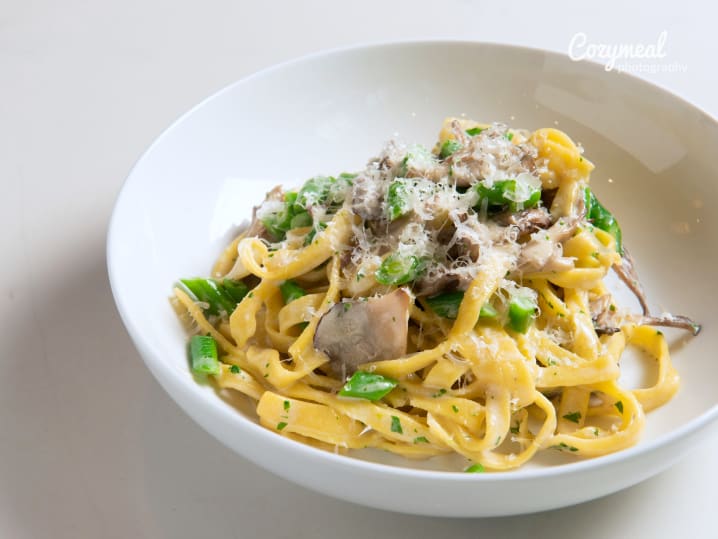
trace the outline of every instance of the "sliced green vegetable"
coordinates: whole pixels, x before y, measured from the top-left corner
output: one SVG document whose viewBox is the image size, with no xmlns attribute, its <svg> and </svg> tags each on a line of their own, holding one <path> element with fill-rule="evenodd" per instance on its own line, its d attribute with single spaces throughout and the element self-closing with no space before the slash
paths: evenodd
<svg viewBox="0 0 718 539">
<path fill-rule="evenodd" d="M 474 127 L 474 128 L 467 129 L 466 132 L 469 136 L 475 136 L 481 133 L 485 128 L 478 127 Z"/>
<path fill-rule="evenodd" d="M 513 139 L 514 135 L 513 133 L 509 132 L 508 132 L 503 136 L 510 141 Z"/>
<path fill-rule="evenodd" d="M 448 139 L 441 145 L 439 156 L 441 159 L 445 159 L 457 151 L 462 148 L 462 144 L 454 139 Z"/>
<path fill-rule="evenodd" d="M 291 222 L 296 213 L 293 208 L 297 197 L 297 192 L 286 192 L 284 198 L 284 202 L 281 207 L 276 211 L 265 215 L 261 220 L 262 224 L 273 237 L 279 241 L 283 240 L 287 231 L 291 229 Z"/>
<path fill-rule="evenodd" d="M 454 319 L 457 317 L 460 305 L 464 296 L 464 292 L 460 291 L 453 292 L 449 292 L 426 298 L 427 305 L 438 315 L 445 318 Z"/>
<path fill-rule="evenodd" d="M 337 180 L 333 177 L 317 176 L 306 181 L 297 194 L 297 198 L 293 205 L 294 212 L 298 213 L 309 208 L 314 205 L 325 204 L 327 200 L 331 186 Z"/>
<path fill-rule="evenodd" d="M 359 175 L 355 173 L 348 173 L 344 172 L 334 179 L 330 187 L 328 201 L 329 204 L 342 204 L 351 186 L 353 186 L 353 180 Z"/>
<path fill-rule="evenodd" d="M 304 242 L 304 246 L 308 246 L 313 242 L 317 232 L 326 229 L 327 224 L 323 222 L 319 222 L 318 227 L 312 228 L 306 236 Z"/>
<path fill-rule="evenodd" d="M 296 191 L 288 191 L 287 193 L 286 191 L 284 198 L 285 202 L 288 206 L 293 207 L 296 202 L 298 196 L 298 192 Z"/>
<path fill-rule="evenodd" d="M 514 212 L 524 209 L 536 206 L 540 200 L 541 195 L 540 180 L 534 178 L 529 175 L 521 175 L 516 179 L 497 180 L 489 187 L 482 182 L 478 183 L 475 188 L 479 196 L 479 201 L 478 205 L 480 206 L 484 200 L 487 201 L 489 208 L 493 210 L 502 210 L 507 208 Z"/>
<path fill-rule="evenodd" d="M 410 170 L 421 171 L 428 169 L 436 164 L 436 158 L 428 149 L 421 145 L 412 145 L 400 165 L 398 177 L 407 177 Z"/>
<path fill-rule="evenodd" d="M 480 318 L 491 319 L 498 317 L 498 312 L 490 303 L 486 303 L 481 307 L 480 312 Z"/>
<path fill-rule="evenodd" d="M 537 310 L 537 306 L 534 300 L 530 297 L 519 295 L 515 295 L 510 299 L 508 312 L 509 322 L 509 326 L 515 331 L 521 333 L 525 333 L 532 323 Z"/>
<path fill-rule="evenodd" d="M 501 180 L 494 182 L 491 186 L 487 186 L 483 183 L 478 183 L 476 186 L 476 190 L 481 200 L 487 200 L 489 205 L 494 206 L 502 206 L 508 204 L 508 199 L 504 197 L 506 190 L 515 186 L 515 180 Z"/>
<path fill-rule="evenodd" d="M 400 418 L 396 416 L 391 416 L 391 431 L 399 434 L 403 434 L 403 429 L 400 420 Z"/>
<path fill-rule="evenodd" d="M 399 384 L 397 380 L 377 374 L 370 373 L 363 371 L 356 371 L 345 384 L 339 393 L 340 396 L 366 399 L 371 401 L 375 401 L 381 399 L 395 388 Z"/>
<path fill-rule="evenodd" d="M 465 473 L 481 473 L 485 472 L 485 470 L 484 466 L 480 463 L 475 463 L 464 470 Z"/>
<path fill-rule="evenodd" d="M 287 304 L 305 295 L 306 295 L 306 291 L 300 286 L 295 282 L 291 280 L 288 280 L 283 283 L 279 287 L 285 304 Z"/>
<path fill-rule="evenodd" d="M 181 279 L 181 282 L 198 301 L 207 304 L 205 310 L 208 314 L 217 315 L 224 313 L 228 315 L 232 313 L 236 307 L 237 302 L 233 297 L 232 293 L 228 292 L 225 287 L 213 279 L 197 278 Z"/>
<path fill-rule="evenodd" d="M 228 296 L 236 303 L 240 303 L 249 291 L 248 287 L 244 282 L 228 279 L 224 279 L 221 284 L 222 287 Z"/>
<path fill-rule="evenodd" d="M 613 236 L 616 242 L 616 250 L 623 256 L 622 234 L 620 226 L 615 218 L 598 200 L 590 189 L 586 186 L 585 194 L 586 218 L 590 221 L 598 228 L 607 232 Z"/>
<path fill-rule="evenodd" d="M 290 223 L 290 230 L 295 228 L 299 228 L 311 226 L 313 222 L 311 215 L 307 211 L 303 211 L 293 216 Z"/>
<path fill-rule="evenodd" d="M 319 205 L 328 206 L 332 204 L 340 204 L 344 199 L 348 187 L 353 184 L 353 179 L 358 175 L 347 173 L 341 173 L 338 177 L 326 176 L 318 176 L 308 179 L 297 193 L 295 198 L 292 203 L 292 210 L 295 215 L 307 210 L 315 205 Z"/>
<path fill-rule="evenodd" d="M 191 336 L 190 343 L 190 349 L 191 367 L 194 372 L 200 374 L 206 374 L 217 375 L 220 371 L 220 366 L 218 358 L 218 354 L 216 341 L 211 336 L 199 335 Z"/>
<path fill-rule="evenodd" d="M 410 208 L 406 182 L 400 179 L 398 180 L 394 180 L 389 186 L 386 198 L 387 208 L 390 220 L 392 221 L 408 213 L 412 209 Z"/>
<path fill-rule="evenodd" d="M 426 298 L 427 305 L 438 315 L 446 318 L 453 319 L 457 317 L 459 308 L 465 294 L 461 291 L 453 291 Z M 479 318 L 494 318 L 498 316 L 498 312 L 490 303 L 486 303 L 481 308 Z"/>
<path fill-rule="evenodd" d="M 380 284 L 389 285 L 401 285 L 416 280 L 426 268 L 425 261 L 413 255 L 407 256 L 403 256 L 398 253 L 393 253 L 384 260 L 375 274 L 375 278 Z"/>
<path fill-rule="evenodd" d="M 320 205 L 329 207 L 334 204 L 341 204 L 356 174 L 343 173 L 336 177 L 319 176 L 308 179 L 298 191 L 290 191 L 285 194 L 283 205 L 277 210 L 264 216 L 260 221 L 275 240 L 280 241 L 286 237 L 286 233 L 291 229 L 310 226 L 314 222 L 308 210 L 313 206 Z"/>
</svg>

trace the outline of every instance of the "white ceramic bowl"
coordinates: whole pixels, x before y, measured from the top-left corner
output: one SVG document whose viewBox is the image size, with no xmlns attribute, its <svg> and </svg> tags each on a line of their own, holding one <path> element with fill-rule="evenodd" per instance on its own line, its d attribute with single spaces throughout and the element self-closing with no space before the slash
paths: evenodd
<svg viewBox="0 0 718 539">
<path fill-rule="evenodd" d="M 717 310 L 718 222 L 713 206 L 718 200 L 718 125 L 708 115 L 667 92 L 630 76 L 606 72 L 598 65 L 572 62 L 561 55 L 516 47 L 462 42 L 423 42 L 371 46 L 318 54 L 268 69 L 232 85 L 198 105 L 172 125 L 139 160 L 122 189 L 111 222 L 108 239 L 108 263 L 113 292 L 124 323 L 149 369 L 178 404 L 212 435 L 253 462 L 285 478 L 328 495 L 379 508 L 426 515 L 461 516 L 505 515 L 560 507 L 605 495 L 639 482 L 669 466 L 717 424 L 718 412 Z M 167 300 L 178 277 L 207 274 L 216 255 L 267 190 L 278 183 L 296 184 L 313 175 L 358 169 L 389 139 L 397 135 L 408 142 L 433 143 L 444 116 L 462 114 L 485 121 L 500 121 L 527 128 L 557 126 L 582 143 L 597 166 L 591 182 L 601 199 L 619 218 L 654 305 L 693 316 L 704 324 L 703 334 L 694 339 L 671 333 L 674 362 L 683 379 L 679 395 L 668 405 L 649 415 L 644 439 L 633 448 L 601 458 L 579 461 L 543 458 L 522 469 L 506 473 L 466 474 L 436 470 L 442 463 L 418 463 L 370 453 L 348 457 L 328 453 L 288 440 L 257 425 L 250 410 L 238 410 L 191 377 L 185 353 L 186 338 Z"/>
</svg>

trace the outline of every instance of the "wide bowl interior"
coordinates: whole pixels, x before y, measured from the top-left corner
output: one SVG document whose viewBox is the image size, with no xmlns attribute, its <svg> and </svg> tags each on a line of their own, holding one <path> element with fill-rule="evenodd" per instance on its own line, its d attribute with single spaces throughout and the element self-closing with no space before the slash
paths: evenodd
<svg viewBox="0 0 718 539">
<path fill-rule="evenodd" d="M 718 344 L 715 270 L 718 254 L 718 218 L 711 208 L 718 198 L 718 168 L 713 153 L 718 146 L 718 127 L 712 118 L 672 95 L 639 80 L 550 53 L 506 46 L 456 42 L 386 44 L 316 55 L 267 70 L 228 87 L 191 110 L 164 133 L 136 164 L 119 197 L 108 236 L 108 259 L 113 292 L 124 321 L 145 362 L 164 387 L 193 418 L 230 447 L 271 471 L 318 491 L 368 505 L 423 514 L 478 516 L 527 512 L 579 502 L 631 485 L 666 467 L 718 417 L 718 363 L 713 354 Z M 644 440 L 633 449 L 591 461 L 546 458 L 517 471 L 479 476 L 421 470 L 442 468 L 443 462 L 417 463 L 374 453 L 343 457 L 297 444 L 257 426 L 248 408 L 236 409 L 190 375 L 186 358 L 186 337 L 167 300 L 178 277 L 207 274 L 217 254 L 270 188 L 279 183 L 294 185 L 311 176 L 359 169 L 390 137 L 431 145 L 446 115 L 462 115 L 484 121 L 500 121 L 522 128 L 559 127 L 584 146 L 586 156 L 597 164 L 591 183 L 604 204 L 617 215 L 654 307 L 690 315 L 705 325 L 699 338 L 669 332 L 674 362 L 682 377 L 682 389 L 671 403 L 649 415 Z"/>
</svg>

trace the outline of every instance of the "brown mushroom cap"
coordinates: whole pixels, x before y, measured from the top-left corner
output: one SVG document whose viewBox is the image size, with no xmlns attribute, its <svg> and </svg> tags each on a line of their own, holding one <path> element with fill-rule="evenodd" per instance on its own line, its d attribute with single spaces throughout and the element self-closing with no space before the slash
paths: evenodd
<svg viewBox="0 0 718 539">
<path fill-rule="evenodd" d="M 411 299 L 406 290 L 400 289 L 388 294 L 367 299 L 353 300 L 345 300 L 333 306 L 319 321 L 314 338 L 314 348 L 330 357 L 329 369 L 334 376 L 344 379 L 355 371 L 360 364 L 372 361 L 388 360 L 402 356 L 406 353 L 408 329 L 409 311 Z"/>
</svg>

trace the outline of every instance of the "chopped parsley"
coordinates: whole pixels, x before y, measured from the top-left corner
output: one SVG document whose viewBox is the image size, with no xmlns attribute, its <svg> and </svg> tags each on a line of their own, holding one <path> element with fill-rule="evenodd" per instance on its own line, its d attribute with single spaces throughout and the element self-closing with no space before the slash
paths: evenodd
<svg viewBox="0 0 718 539">
<path fill-rule="evenodd" d="M 241 372 L 241 368 L 239 366 L 235 365 L 231 365 L 230 368 L 230 372 L 234 374 L 238 374 Z"/>
<path fill-rule="evenodd" d="M 279 286 L 284 303 L 287 304 L 297 299 L 306 295 L 306 291 L 300 286 L 295 282 L 291 280 L 287 280 Z"/>
<path fill-rule="evenodd" d="M 284 410 L 287 411 L 290 409 L 291 404 L 289 400 L 284 400 L 283 405 Z"/>
<path fill-rule="evenodd" d="M 475 463 L 464 470 L 465 473 L 481 473 L 485 472 L 485 469 L 481 463 Z"/>
<path fill-rule="evenodd" d="M 581 413 L 579 412 L 573 412 L 562 416 L 563 418 L 567 420 L 578 424 L 581 418 Z"/>
<path fill-rule="evenodd" d="M 414 442 L 415 444 L 420 443 L 429 443 L 429 441 L 426 437 L 422 436 L 421 436 L 414 438 Z"/>
<path fill-rule="evenodd" d="M 454 413 L 458 413 L 459 412 L 459 408 L 455 405 L 452 405 L 451 407 Z"/>
<path fill-rule="evenodd" d="M 447 391 L 445 388 L 443 388 L 431 396 L 434 398 L 436 398 L 444 395 Z"/>
<path fill-rule="evenodd" d="M 441 145 L 439 156 L 441 159 L 445 159 L 453 154 L 462 148 L 461 143 L 453 139 L 448 139 Z"/>
<path fill-rule="evenodd" d="M 391 416 L 391 431 L 399 434 L 403 434 L 403 431 L 401 423 L 399 417 L 395 416 Z"/>
<path fill-rule="evenodd" d="M 287 423 L 285 422 L 279 422 L 276 427 L 276 429 L 280 431 L 284 429 L 287 425 Z"/>
<path fill-rule="evenodd" d="M 620 401 L 615 402 L 614 405 L 621 414 L 623 414 L 624 409 L 622 401 L 618 400 Z"/>
<path fill-rule="evenodd" d="M 562 442 L 557 445 L 551 446 L 553 448 L 562 451 L 567 449 L 568 450 L 572 452 L 576 452 L 580 450 L 577 447 L 573 446 L 569 446 L 569 445 L 563 442 Z"/>
</svg>

